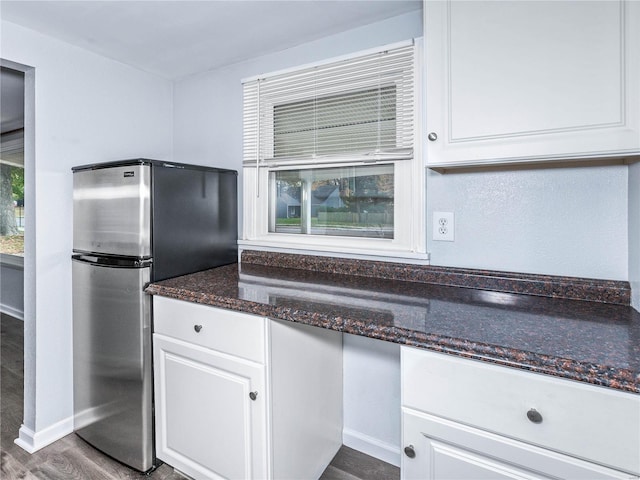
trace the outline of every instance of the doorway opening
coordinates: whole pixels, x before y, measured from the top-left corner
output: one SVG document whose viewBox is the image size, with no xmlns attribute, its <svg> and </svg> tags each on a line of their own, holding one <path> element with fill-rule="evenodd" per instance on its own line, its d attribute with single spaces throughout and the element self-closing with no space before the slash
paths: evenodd
<svg viewBox="0 0 640 480">
<path fill-rule="evenodd" d="M 33 430 L 35 426 L 36 310 L 35 208 L 35 68 L 0 58 L 0 91 L 2 96 L 0 165 L 2 185 L 0 205 L 0 234 L 4 237 L 0 254 L 0 265 L 2 277 L 0 297 L 0 312 L 23 321 L 24 370 L 23 395 L 24 400 L 23 421 L 20 431 L 14 432 L 18 438 L 23 429 Z"/>
</svg>

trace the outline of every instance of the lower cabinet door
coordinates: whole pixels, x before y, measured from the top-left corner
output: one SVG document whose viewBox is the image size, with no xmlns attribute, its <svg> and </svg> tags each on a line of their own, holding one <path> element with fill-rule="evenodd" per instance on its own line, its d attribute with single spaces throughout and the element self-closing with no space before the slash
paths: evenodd
<svg viewBox="0 0 640 480">
<path fill-rule="evenodd" d="M 403 439 L 402 480 L 494 480 L 517 479 L 521 480 L 572 479 L 578 480 L 627 479 L 636 479 L 633 475 L 613 470 L 588 462 L 500 436 L 403 407 Z"/>
<path fill-rule="evenodd" d="M 234 357 L 192 344 L 155 334 L 154 339 L 154 358 L 156 414 L 156 453 L 158 458 L 184 473 L 196 479 L 268 479 L 265 370 L 264 365 Z"/>
</svg>

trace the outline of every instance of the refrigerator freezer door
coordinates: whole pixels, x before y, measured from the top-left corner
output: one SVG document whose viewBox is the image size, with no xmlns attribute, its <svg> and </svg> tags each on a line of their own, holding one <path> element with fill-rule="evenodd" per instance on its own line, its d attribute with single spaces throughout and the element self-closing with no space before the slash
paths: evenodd
<svg viewBox="0 0 640 480">
<path fill-rule="evenodd" d="M 136 268 L 102 265 L 75 259 L 72 264 L 74 348 L 74 429 L 78 435 L 97 448 L 118 460 L 140 471 L 150 470 L 154 461 L 152 403 L 152 369 L 150 297 L 142 291 L 150 277 L 150 267 Z"/>
<path fill-rule="evenodd" d="M 90 170 L 81 170 L 73 173 L 73 213 L 74 217 L 73 246 L 74 251 L 123 256 L 151 257 L 151 228 L 150 199 L 151 169 L 150 165 L 128 165 Z"/>
</svg>

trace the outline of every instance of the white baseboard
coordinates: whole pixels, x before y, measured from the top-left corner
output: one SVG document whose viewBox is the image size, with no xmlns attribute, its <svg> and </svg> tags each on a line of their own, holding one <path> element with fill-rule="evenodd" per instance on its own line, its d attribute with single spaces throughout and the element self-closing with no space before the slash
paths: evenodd
<svg viewBox="0 0 640 480">
<path fill-rule="evenodd" d="M 0 303 L 0 312 L 2 313 L 18 319 L 24 321 L 24 312 L 23 310 L 19 310 L 11 306 L 4 304 Z"/>
<path fill-rule="evenodd" d="M 357 431 L 345 428 L 343 431 L 343 443 L 344 445 L 391 464 L 400 468 L 401 455 L 399 447 L 382 441 Z"/>
<path fill-rule="evenodd" d="M 13 442 L 31 454 L 43 448 L 73 432 L 73 417 L 71 416 L 35 433 L 23 424 L 19 431 L 19 437 Z"/>
</svg>

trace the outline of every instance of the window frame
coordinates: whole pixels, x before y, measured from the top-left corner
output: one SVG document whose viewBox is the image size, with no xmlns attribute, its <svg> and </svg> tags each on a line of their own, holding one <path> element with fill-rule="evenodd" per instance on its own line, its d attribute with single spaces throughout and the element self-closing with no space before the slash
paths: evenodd
<svg viewBox="0 0 640 480">
<path fill-rule="evenodd" d="M 413 155 L 410 159 L 367 158 L 362 160 L 336 156 L 327 159 L 317 158 L 312 162 L 271 161 L 267 164 L 258 163 L 243 167 L 243 229 L 239 243 L 240 249 L 251 249 L 286 252 L 294 252 L 342 257 L 357 258 L 414 263 L 428 263 L 426 248 L 426 203 L 425 184 L 426 174 L 424 168 L 421 127 L 424 123 L 424 109 L 422 105 L 422 38 L 390 45 L 320 62 L 319 65 L 357 57 L 413 43 L 414 51 L 413 80 L 414 84 Z M 366 165 L 371 164 L 394 164 L 394 239 L 269 232 L 270 207 L 269 176 L 271 171 L 327 168 Z M 313 64 L 274 73 L 281 74 L 315 66 Z"/>
</svg>

